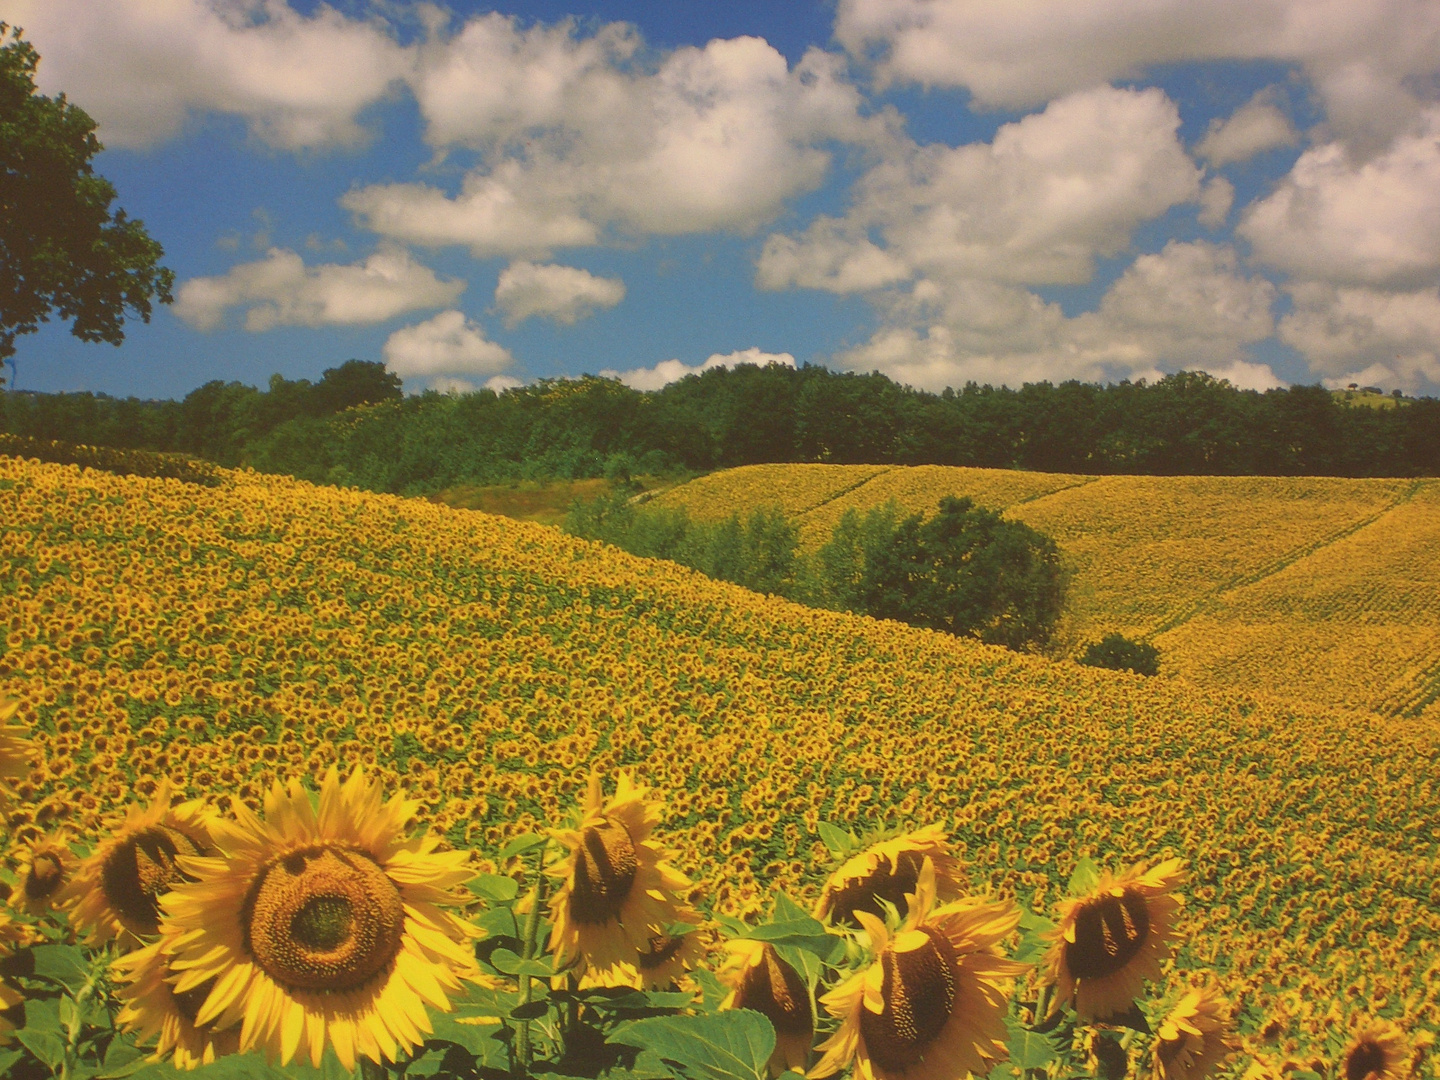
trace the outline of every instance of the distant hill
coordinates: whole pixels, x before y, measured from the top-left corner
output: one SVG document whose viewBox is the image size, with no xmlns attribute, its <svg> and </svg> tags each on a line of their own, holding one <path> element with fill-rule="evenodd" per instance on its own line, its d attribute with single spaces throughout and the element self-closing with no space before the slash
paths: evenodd
<svg viewBox="0 0 1440 1080">
<path fill-rule="evenodd" d="M 1309 702 L 1440 719 L 1440 480 L 1239 477 L 1104 477 L 967 468 L 771 465 L 723 471 L 691 481 L 658 497 L 657 505 L 683 506 L 696 519 L 716 519 L 774 502 L 800 523 L 802 545 L 812 550 L 824 542 L 847 508 L 868 509 L 893 499 L 907 512 L 932 512 L 943 494 L 967 495 L 1055 538 L 1073 570 L 1070 633 L 1075 647 L 1113 632 L 1150 640 L 1161 650 L 1163 670 L 1208 686 L 1280 693 Z"/>
</svg>

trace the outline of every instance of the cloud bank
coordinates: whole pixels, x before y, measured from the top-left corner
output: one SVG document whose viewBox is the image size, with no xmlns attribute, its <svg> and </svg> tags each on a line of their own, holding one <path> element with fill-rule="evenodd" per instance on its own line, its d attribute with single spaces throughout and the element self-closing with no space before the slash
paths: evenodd
<svg viewBox="0 0 1440 1080">
<path fill-rule="evenodd" d="M 688 376 L 717 368 L 731 368 L 746 364 L 761 366 L 776 364 L 793 368 L 797 365 L 795 359 L 790 353 L 767 353 L 755 347 L 726 354 L 713 354 L 699 365 L 687 365 L 676 358 L 662 361 L 651 367 L 631 369 L 623 372 L 610 369 L 600 371 L 601 376 L 617 379 L 634 389 L 642 391 L 656 390 Z"/>
</svg>

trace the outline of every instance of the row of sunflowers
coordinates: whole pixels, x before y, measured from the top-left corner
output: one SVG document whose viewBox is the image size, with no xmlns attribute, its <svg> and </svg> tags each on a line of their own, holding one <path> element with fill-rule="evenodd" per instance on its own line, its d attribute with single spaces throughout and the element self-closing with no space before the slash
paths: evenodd
<svg viewBox="0 0 1440 1080">
<path fill-rule="evenodd" d="M 1352 1026 L 1373 1015 L 1401 1026 L 1417 1044 L 1440 1020 L 1440 847 L 1423 824 L 1436 816 L 1434 726 L 1295 710 L 1254 694 L 1207 695 L 1176 681 L 1139 679 L 1028 658 L 901 626 L 799 608 L 541 528 L 418 502 L 232 472 L 217 489 L 0 458 L 0 695 L 12 695 L 39 754 L 7 815 L 4 859 L 19 871 L 62 828 L 82 851 L 95 852 L 138 800 L 156 800 L 164 781 L 182 801 L 204 800 L 224 815 L 260 814 L 274 782 L 356 768 L 415 803 L 428 832 L 500 877 L 534 878 L 501 853 L 522 836 L 548 833 L 585 795 L 589 774 L 633 769 L 666 797 L 665 839 L 694 880 L 686 898 L 739 938 L 774 920 L 783 894 L 809 919 L 835 856 L 858 854 L 828 828 L 871 834 L 936 823 L 968 871 L 968 890 L 1021 906 L 1021 930 L 1053 913 L 1088 857 L 1115 866 L 1187 858 L 1191 904 L 1179 912 L 1171 964 L 1228 1001 L 1243 1057 L 1302 1072 L 1342 1059 Z M 520 958 L 530 884 L 478 920 Z M 44 954 L 80 993 L 89 967 Z M 578 987 L 569 992 L 584 1012 L 606 989 Z"/>
<path fill-rule="evenodd" d="M 13 887 L 4 936 L 10 946 L 80 939 L 88 949 L 89 1025 L 72 1023 L 64 1040 L 32 1021 L 23 993 L 5 985 L 4 1003 L 26 1014 L 10 1067 L 47 1066 L 59 1076 L 143 1075 L 142 1053 L 188 1071 L 252 1051 L 274 1063 L 322 1066 L 328 1051 L 344 1070 L 370 1076 L 460 1074 L 500 1064 L 513 1077 L 545 1073 L 562 1064 L 575 1076 L 833 1076 L 848 1071 L 867 1080 L 951 1080 L 988 1075 L 1013 1060 L 1015 1074 L 1127 1076 L 1142 1032 L 1155 1080 L 1200 1080 L 1236 1055 L 1230 1009 L 1212 983 L 1183 989 L 1152 1027 L 1139 1003 L 1148 983 L 1164 980 L 1185 875 L 1179 860 L 1081 879 L 1050 922 L 1032 916 L 1022 935 L 1022 910 L 1012 901 L 964 894 L 966 875 L 942 831 L 931 827 L 875 843 L 844 861 L 827 880 L 811 917 L 780 894 L 772 920 L 755 926 L 700 913 L 685 900 L 690 884 L 654 837 L 664 806 L 623 772 L 608 800 L 596 774 L 570 824 L 508 846 L 515 875 L 477 875 L 469 855 L 414 827 L 419 804 L 391 796 L 359 768 L 342 781 L 331 767 L 314 796 L 297 781 L 268 790 L 261 815 L 240 807 L 225 818 L 201 801 L 174 802 L 167 784 L 80 863 L 58 839 L 34 846 Z M 1386 1020 L 1360 1025 L 1329 1074 L 1349 1080 L 1392 1080 L 1409 1074 L 1423 1045 Z M 0 737 L 0 774 L 23 778 L 33 751 L 22 729 L 7 726 Z M 527 903 L 515 904 L 531 850 L 536 852 Z M 1034 964 L 1005 953 L 1017 940 L 1022 952 L 1044 947 Z M 717 977 L 704 967 L 717 950 L 730 956 Z M 480 896 L 506 921 L 476 917 Z M 457 1022 L 437 1029 L 431 1014 L 458 1013 Z"/>
</svg>

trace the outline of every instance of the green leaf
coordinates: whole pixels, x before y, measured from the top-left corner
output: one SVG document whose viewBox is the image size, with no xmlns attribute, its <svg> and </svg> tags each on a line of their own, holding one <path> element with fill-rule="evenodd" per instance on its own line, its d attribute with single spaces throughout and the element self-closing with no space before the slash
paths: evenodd
<svg viewBox="0 0 1440 1080">
<path fill-rule="evenodd" d="M 36 1058 L 53 1071 L 58 1070 L 65 1058 L 65 1042 L 58 1033 L 27 1028 L 16 1031 L 15 1036 Z"/>
<path fill-rule="evenodd" d="M 817 828 L 822 841 L 836 859 L 843 858 L 854 850 L 855 844 L 849 833 L 828 822 L 822 821 L 817 823 Z"/>
<path fill-rule="evenodd" d="M 840 936 L 827 933 L 821 923 L 807 916 L 800 920 L 766 923 L 750 929 L 742 937 L 768 942 L 777 947 L 784 945 L 806 950 L 829 962 L 844 948 L 844 941 Z"/>
<path fill-rule="evenodd" d="M 1079 860 L 1067 884 L 1067 893 L 1073 897 L 1084 896 L 1093 891 L 1099 885 L 1100 875 L 1098 866 L 1088 857 L 1084 857 Z"/>
<path fill-rule="evenodd" d="M 677 1065 L 689 1080 L 768 1080 L 768 1061 L 775 1045 L 775 1034 L 770 1021 L 758 1012 L 743 1009 L 727 1011 L 706 1016 L 673 1016 L 649 1018 L 624 1024 L 610 1036 L 609 1042 L 639 1047 Z"/>
<path fill-rule="evenodd" d="M 1006 1022 L 1009 1033 L 1008 1045 L 1010 1064 L 1023 1069 L 1042 1069 L 1059 1056 L 1054 1044 L 1044 1035 L 1030 1030 L 1007 1017 Z"/>
<path fill-rule="evenodd" d="M 177 1071 L 169 1059 L 160 1062 L 148 1063 L 145 1067 L 130 1074 L 130 1080 L 253 1080 L 294 1080 L 298 1069 L 294 1063 L 286 1070 L 270 1065 L 262 1053 L 245 1053 L 226 1056 L 192 1071 Z M 307 1075 L 315 1075 L 317 1071 L 306 1068 Z"/>
<path fill-rule="evenodd" d="M 22 1050 L 0 1050 L 0 1075 L 9 1076 L 11 1067 L 25 1054 Z"/>
<path fill-rule="evenodd" d="M 784 961 L 788 963 L 799 973 L 809 989 L 813 992 L 823 975 L 824 961 L 812 951 L 782 944 L 776 946 L 777 952 Z"/>
<path fill-rule="evenodd" d="M 533 1020 L 545 1015 L 549 1010 L 549 1002 L 545 1000 L 538 1000 L 518 1005 L 510 1011 L 509 1018 L 516 1020 Z"/>
<path fill-rule="evenodd" d="M 485 899 L 499 903 L 507 903 L 513 901 L 518 894 L 520 884 L 511 877 L 500 875 L 482 874 L 465 883 L 471 892 Z"/>
<path fill-rule="evenodd" d="M 105 1053 L 99 1076 L 108 1080 L 127 1076 L 145 1066 L 145 1054 L 125 1038 L 116 1037 L 111 1039 Z"/>
<path fill-rule="evenodd" d="M 500 1024 L 486 1025 L 460 1022 L 458 1018 L 448 1014 L 432 1015 L 434 1030 L 427 1040 L 454 1044 L 473 1055 L 477 1065 L 495 1069 L 509 1070 L 509 1054 L 506 1042 L 496 1035 L 504 1030 Z"/>
<path fill-rule="evenodd" d="M 742 920 L 717 912 L 711 915 L 720 925 L 733 935 L 738 936 L 746 936 L 751 928 Z"/>
<path fill-rule="evenodd" d="M 525 959 L 508 949 L 498 947 L 490 954 L 489 963 L 503 974 L 518 976 L 524 975 L 539 978 L 550 978 L 554 973 L 550 958 Z"/>
<path fill-rule="evenodd" d="M 354 1080 L 355 1074 L 345 1069 L 331 1049 L 326 1047 L 319 1067 L 311 1066 L 307 1060 L 294 1059 L 284 1070 L 286 1075 L 296 1080 Z"/>
<path fill-rule="evenodd" d="M 1052 931 L 1057 928 L 1057 924 L 1044 916 L 1038 914 L 1027 908 L 1022 908 L 1019 922 L 1020 928 L 1028 933 L 1040 934 Z"/>
<path fill-rule="evenodd" d="M 32 998 L 24 1002 L 24 1029 L 40 1033 L 60 1035 L 63 1029 L 59 1012 L 59 998 Z"/>
<path fill-rule="evenodd" d="M 500 862 L 515 856 L 523 854 L 542 846 L 548 842 L 548 836 L 530 832 L 513 839 L 502 848 L 497 857 Z"/>
<path fill-rule="evenodd" d="M 705 968 L 697 968 L 690 974 L 696 984 L 700 986 L 702 992 L 701 1007 L 704 1012 L 709 1013 L 714 1012 L 729 993 L 729 989 L 709 970 Z"/>
<path fill-rule="evenodd" d="M 775 903 L 771 921 L 776 923 L 785 922 L 793 922 L 805 920 L 815 921 L 809 913 L 783 892 L 778 892 L 775 897 Z M 817 921 L 816 925 L 823 931 L 823 927 Z"/>
</svg>

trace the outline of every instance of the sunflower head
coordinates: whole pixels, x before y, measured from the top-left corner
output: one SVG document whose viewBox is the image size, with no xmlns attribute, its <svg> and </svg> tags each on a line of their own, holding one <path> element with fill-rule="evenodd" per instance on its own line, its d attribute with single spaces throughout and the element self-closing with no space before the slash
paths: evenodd
<svg viewBox="0 0 1440 1080">
<path fill-rule="evenodd" d="M 63 831 L 32 842 L 20 851 L 17 882 L 10 894 L 10 904 L 17 909 L 31 915 L 40 916 L 51 909 L 74 871 L 77 860 L 70 850 L 68 834 Z"/>
<path fill-rule="evenodd" d="M 960 865 L 952 854 L 944 831 L 934 825 L 877 842 L 845 861 L 827 880 L 815 909 L 815 917 L 843 925 L 860 926 L 857 913 L 862 912 L 883 919 L 882 899 L 904 913 L 907 896 L 915 894 L 921 867 L 927 858 L 933 863 L 939 900 L 946 901 L 956 898 L 963 887 Z"/>
<path fill-rule="evenodd" d="M 1201 1080 L 1239 1048 L 1230 1038 L 1231 1026 L 1230 1009 L 1214 985 L 1208 984 L 1202 988 L 1188 990 L 1165 1018 L 1157 1030 L 1154 1047 L 1153 1080 Z"/>
<path fill-rule="evenodd" d="M 1072 1001 L 1081 1022 L 1102 1021 L 1127 1011 L 1143 988 L 1143 981 L 1161 978 L 1160 962 L 1167 956 L 1181 899 L 1170 893 L 1185 880 L 1181 860 L 1170 860 L 1147 870 L 1138 864 L 1119 876 L 1104 874 L 1089 895 L 1061 901 L 1059 925 L 1051 935 L 1052 944 L 1043 961 L 1043 979 L 1056 986 L 1055 1008 Z"/>
<path fill-rule="evenodd" d="M 435 838 L 406 836 L 406 827 L 419 805 L 398 797 L 384 801 L 379 784 L 357 770 L 342 784 L 333 766 L 322 780 L 317 806 L 298 782 L 275 784 L 265 796 L 263 819 L 239 804 L 235 823 L 218 822 L 213 833 L 219 855 L 181 860 L 193 880 L 177 885 L 164 901 L 174 936 L 168 970 L 176 996 L 192 994 L 200 1000 L 190 1021 L 197 1029 L 223 1031 L 240 1023 L 240 1050 L 261 1049 L 285 1065 L 301 1050 L 318 1067 L 327 1041 L 346 1068 L 353 1071 L 358 1055 L 379 1062 L 416 1047 L 432 1029 L 425 1006 L 448 1012 L 465 979 L 482 983 L 471 944 L 475 929 L 441 907 L 465 902 L 457 887 L 473 875 L 466 852 L 438 852 Z"/>
<path fill-rule="evenodd" d="M 734 939 L 724 945 L 731 956 L 719 975 L 731 988 L 721 1005 L 721 1009 L 749 1009 L 767 1016 L 775 1032 L 777 1043 L 768 1062 L 771 1077 L 777 1077 L 787 1070 L 805 1071 L 814 1038 L 814 1020 L 808 988 L 797 970 L 781 957 L 772 944 L 748 939 Z"/>
<path fill-rule="evenodd" d="M 197 1024 L 197 1015 L 216 980 L 210 979 L 181 992 L 175 987 L 182 974 L 171 967 L 174 934 L 168 934 L 156 941 L 117 959 L 109 969 L 118 984 L 117 995 L 123 1003 L 116 1020 L 123 1030 L 135 1034 L 137 1042 L 142 1043 L 154 1038 L 158 1041 L 152 1059 L 160 1060 L 170 1055 L 176 1068 L 188 1070 L 239 1050 L 240 1029 L 234 1025 L 219 1031 L 215 1023 Z"/>
<path fill-rule="evenodd" d="M 1410 1044 L 1403 1030 L 1391 1021 L 1380 1019 L 1369 1019 L 1357 1024 L 1337 1070 L 1343 1080 L 1400 1080 L 1407 1075 L 1410 1055 Z"/>
<path fill-rule="evenodd" d="M 171 807 L 170 783 L 164 780 L 147 809 L 131 807 L 123 824 L 110 839 L 102 843 L 55 896 L 56 905 L 71 905 L 70 918 L 77 930 L 87 933 L 89 944 L 99 944 L 118 937 L 127 946 L 159 932 L 161 895 L 188 878 L 179 861 L 186 857 L 209 854 L 213 843 L 211 831 L 216 820 L 212 811 L 196 800 Z"/>
<path fill-rule="evenodd" d="M 914 895 L 908 897 L 908 915 L 896 934 L 891 934 L 883 922 L 864 911 L 856 913 L 874 950 L 874 962 L 821 999 L 832 1014 L 842 1019 L 838 1031 L 818 1048 L 826 1053 L 810 1075 L 821 1077 L 835 1073 L 854 1060 L 856 1076 L 874 1080 L 947 1080 L 970 1073 L 982 1075 L 1006 1055 L 1005 999 L 1012 979 L 1028 967 L 1002 957 L 997 944 L 1018 926 L 1019 910 L 1013 903 L 963 900 L 937 908 L 935 864 L 928 858 L 923 862 Z"/>
<path fill-rule="evenodd" d="M 663 819 L 663 804 L 647 798 L 648 789 L 635 785 L 623 771 L 618 777 L 616 793 L 608 802 L 603 798 L 598 775 L 591 776 L 577 829 L 551 831 L 568 850 L 566 857 L 547 871 L 561 882 L 549 902 L 554 929 L 551 938 L 558 969 L 578 963 L 582 974 L 593 973 L 604 979 L 611 969 L 638 968 L 643 957 L 657 965 L 666 962 L 665 928 L 679 921 L 689 921 L 689 910 L 679 898 L 691 883 L 666 862 L 667 853 L 650 839 L 651 830 Z"/>
</svg>

